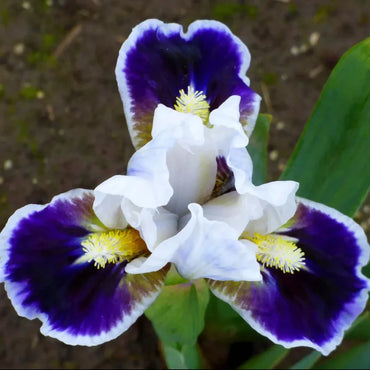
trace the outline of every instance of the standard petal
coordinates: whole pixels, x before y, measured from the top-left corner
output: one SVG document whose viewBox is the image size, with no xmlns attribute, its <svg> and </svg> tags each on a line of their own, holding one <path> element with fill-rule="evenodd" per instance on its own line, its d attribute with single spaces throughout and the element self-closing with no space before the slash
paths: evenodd
<svg viewBox="0 0 370 370">
<path fill-rule="evenodd" d="M 0 235 L 0 252 L 5 288 L 18 314 L 30 319 L 39 318 L 42 322 L 41 332 L 72 345 L 97 345 L 115 338 L 130 327 L 158 295 L 164 283 L 165 269 L 151 274 L 143 275 L 130 275 L 125 272 L 126 260 L 119 263 L 107 263 L 106 267 L 98 268 L 93 263 L 81 258 L 85 254 L 82 243 L 88 236 L 104 233 L 106 229 L 95 216 L 92 207 L 94 198 L 92 191 L 82 190 L 76 190 L 56 196 L 48 205 L 42 206 L 29 205 L 18 210 L 10 219 Z"/>
<path fill-rule="evenodd" d="M 206 277 L 221 280 L 243 280 L 256 281 L 261 279 L 260 271 L 255 254 L 255 246 L 251 243 L 247 241 L 239 241 L 237 233 L 224 222 L 214 221 L 207 220 L 203 215 L 201 206 L 197 204 L 190 204 L 189 208 L 191 215 L 189 220 L 182 229 L 173 237 L 166 240 L 155 248 L 150 256 L 139 266 L 130 266 L 129 272 L 134 273 L 145 272 L 156 270 L 170 262 L 174 263 L 180 275 L 188 279 L 194 279 Z"/>
<path fill-rule="evenodd" d="M 129 161 L 127 175 L 116 175 L 106 180 L 97 186 L 94 191 L 95 195 L 94 210 L 97 216 L 109 227 L 116 228 L 121 223 L 125 224 L 121 209 L 121 202 L 124 198 L 130 200 L 135 206 L 149 208 L 155 208 L 167 204 L 173 193 L 169 180 L 170 175 L 167 164 L 167 155 L 168 147 L 173 147 L 173 140 L 169 141 L 165 135 L 158 135 L 155 141 L 153 140 L 139 150 L 135 152 Z"/>
<path fill-rule="evenodd" d="M 218 156 L 225 159 L 228 168 L 232 171 L 234 179 L 234 184 L 237 191 L 240 192 L 251 183 L 252 178 L 253 166 L 251 158 L 245 147 L 248 145 L 249 139 L 239 122 L 240 118 L 239 108 L 240 100 L 240 96 L 231 96 L 216 109 L 210 113 L 209 121 L 212 126 L 211 134 L 218 150 Z"/>
<path fill-rule="evenodd" d="M 216 155 L 217 157 L 217 150 L 210 134 L 213 130 L 204 126 L 201 119 L 196 115 L 177 112 L 160 104 L 155 111 L 153 126 L 153 139 L 148 145 L 166 147 L 166 163 L 169 175 L 169 182 L 173 191 L 173 195 L 166 207 L 171 212 L 181 215 L 187 212 L 187 205 L 194 202 L 202 203 L 210 197 L 215 183 L 217 168 Z"/>
<path fill-rule="evenodd" d="M 297 206 L 295 198 L 295 194 L 298 187 L 298 183 L 291 181 L 277 181 L 264 184 L 259 186 L 255 186 L 250 183 L 245 194 L 241 194 L 236 191 L 230 191 L 222 195 L 212 199 L 203 205 L 204 213 L 208 219 L 225 222 L 237 232 L 239 236 L 244 232 L 251 235 L 255 233 L 266 234 L 278 228 L 287 222 L 295 213 Z"/>
<path fill-rule="evenodd" d="M 253 129 L 259 108 L 260 97 L 249 88 L 249 81 L 246 74 L 250 61 L 250 55 L 247 48 L 226 26 L 219 22 L 207 20 L 197 21 L 190 25 L 188 30 L 185 34 L 179 24 L 167 24 L 155 19 L 150 19 L 136 26 L 121 48 L 117 62 L 116 71 L 116 76 L 130 133 L 135 147 L 141 147 L 151 139 L 150 135 L 154 111 L 158 104 L 162 103 L 168 107 L 174 107 L 181 88 L 185 90 L 190 86 L 205 94 L 212 110 L 218 107 L 231 95 L 239 95 L 241 99 L 240 111 L 241 115 L 241 121 L 249 136 Z"/>
<path fill-rule="evenodd" d="M 369 260 L 369 246 L 363 231 L 352 219 L 329 207 L 299 198 L 299 206 L 294 217 L 280 234 L 297 240 L 297 245 L 305 254 L 305 268 L 293 273 L 284 273 L 279 269 L 271 267 L 262 269 L 263 280 L 259 282 L 225 282 L 209 281 L 211 289 L 217 296 L 231 305 L 253 328 L 273 341 L 286 347 L 306 346 L 311 347 L 327 355 L 342 341 L 344 332 L 364 309 L 368 298 L 369 280 L 362 275 L 361 269 Z"/>
<path fill-rule="evenodd" d="M 296 198 L 295 195 L 298 189 L 299 185 L 297 182 L 291 181 L 275 181 L 257 186 L 251 184 L 246 188 L 244 196 L 248 198 L 251 203 L 258 203 L 259 207 L 262 211 L 262 215 L 260 216 L 256 213 L 255 217 L 251 217 L 251 220 L 247 226 L 246 231 L 251 234 L 257 233 L 264 234 L 270 233 L 283 225 L 294 215 L 297 208 Z"/>
</svg>

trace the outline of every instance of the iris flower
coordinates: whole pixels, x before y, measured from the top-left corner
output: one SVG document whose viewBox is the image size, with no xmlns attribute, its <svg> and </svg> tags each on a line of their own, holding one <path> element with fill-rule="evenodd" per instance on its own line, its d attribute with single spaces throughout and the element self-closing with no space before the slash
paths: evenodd
<svg viewBox="0 0 370 370">
<path fill-rule="evenodd" d="M 140 147 L 150 140 L 154 111 L 159 103 L 182 112 L 197 112 L 206 123 L 210 112 L 217 108 L 232 95 L 240 95 L 240 120 L 244 129 L 248 136 L 252 133 L 257 116 L 261 99 L 249 86 L 249 79 L 245 76 L 250 63 L 250 54 L 245 44 L 222 23 L 211 20 L 199 20 L 190 24 L 186 33 L 180 24 L 167 24 L 155 19 L 149 19 L 136 26 L 121 47 L 116 67 L 116 77 L 124 108 L 130 134 L 135 147 Z"/>
<path fill-rule="evenodd" d="M 286 347 L 309 346 L 327 355 L 341 342 L 344 332 L 364 309 L 368 298 L 369 280 L 360 272 L 369 259 L 369 247 L 364 231 L 352 219 L 329 207 L 295 196 L 298 184 L 292 181 L 277 181 L 257 186 L 251 184 L 251 162 L 246 160 L 248 153 L 243 147 L 234 148 L 231 143 L 245 144 L 248 140 L 243 131 L 237 129 L 238 98 L 232 97 L 210 114 L 211 128 L 204 126 L 200 117 L 175 111 L 160 105 L 155 111 L 151 141 L 136 152 L 146 154 L 141 158 L 147 165 L 157 152 L 166 153 L 161 167 L 156 168 L 157 173 L 164 174 L 162 186 L 153 182 L 153 187 L 163 194 L 170 188 L 168 203 L 160 207 L 178 217 L 178 232 L 157 244 L 150 250 L 151 254 L 138 258 L 127 267 L 126 271 L 133 274 L 150 273 L 172 263 L 182 277 L 190 280 L 205 278 L 212 292 L 218 297 L 231 305 L 257 332 Z M 127 204 L 125 200 L 127 176 L 114 176 L 96 187 L 97 199 L 94 206 L 97 214 L 109 222 L 110 214 L 119 214 L 109 206 L 114 196 L 115 203 L 122 211 Z M 214 165 L 217 171 L 211 176 L 206 170 Z M 238 158 L 243 158 L 244 167 L 231 164 L 239 163 Z M 229 137 L 224 143 L 221 137 Z"/>
<path fill-rule="evenodd" d="M 126 330 L 154 300 L 162 289 L 167 271 L 172 264 L 184 278 L 191 280 L 204 278 L 215 295 L 227 302 L 258 332 L 287 347 L 307 345 L 327 354 L 339 344 L 345 331 L 365 307 L 370 282 L 360 273 L 369 258 L 369 248 L 364 232 L 353 220 L 328 207 L 295 196 L 299 184 L 292 181 L 277 181 L 257 186 L 252 185 L 252 163 L 246 148 L 257 115 L 260 98 L 249 87 L 245 75 L 249 62 L 249 54 L 244 44 L 223 25 L 212 21 L 196 21 L 185 34 L 179 25 L 150 20 L 136 27 L 121 49 L 116 72 L 130 133 L 137 150 L 129 161 L 127 175 L 116 175 L 99 185 L 94 191 L 78 189 L 56 196 L 48 205 L 28 205 L 15 212 L 0 235 L 0 270 L 8 295 L 19 315 L 43 321 L 42 332 L 69 344 L 96 345 L 115 338 Z"/>
<path fill-rule="evenodd" d="M 156 297 L 162 289 L 168 266 L 153 273 L 132 275 L 125 272 L 125 266 L 134 259 L 148 254 L 148 247 L 151 243 L 169 236 L 162 233 L 162 225 L 166 224 L 165 230 L 170 230 L 176 226 L 168 215 L 158 212 L 151 218 L 148 238 L 144 241 L 140 234 L 146 231 L 138 230 L 130 225 L 122 213 L 117 223 L 121 228 L 108 228 L 95 216 L 93 209 L 94 195 L 92 190 L 75 189 L 54 197 L 50 203 L 45 205 L 30 204 L 16 211 L 9 219 L 0 236 L 0 244 L 1 280 L 5 282 L 5 288 L 18 314 L 30 319 L 39 318 L 43 323 L 41 331 L 44 335 L 51 336 L 71 345 L 97 345 L 115 338 L 130 327 Z"/>
</svg>

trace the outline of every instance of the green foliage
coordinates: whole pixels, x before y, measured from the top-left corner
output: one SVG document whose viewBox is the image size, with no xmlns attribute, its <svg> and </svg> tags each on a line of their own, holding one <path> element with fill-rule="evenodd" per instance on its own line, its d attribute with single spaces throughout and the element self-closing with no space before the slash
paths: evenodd
<svg viewBox="0 0 370 370">
<path fill-rule="evenodd" d="M 314 364 L 322 357 L 321 353 L 316 351 L 312 351 L 311 353 L 301 359 L 292 366 L 291 365 L 290 369 L 311 369 Z"/>
<path fill-rule="evenodd" d="M 335 353 L 327 359 L 319 363 L 312 368 L 317 369 L 368 369 L 370 365 L 370 339 L 366 342 L 358 345 L 346 351 Z"/>
<path fill-rule="evenodd" d="M 34 86 L 29 84 L 25 84 L 20 91 L 20 96 L 25 99 L 35 99 L 39 90 Z"/>
<path fill-rule="evenodd" d="M 289 349 L 283 347 L 279 345 L 274 345 L 265 351 L 259 354 L 254 356 L 244 363 L 237 368 L 240 369 L 273 369 L 276 365 L 280 363 L 285 356 L 289 353 Z"/>
<path fill-rule="evenodd" d="M 145 312 L 146 316 L 150 319 L 157 334 L 162 343 L 167 364 L 171 368 L 200 368 L 200 357 L 197 345 L 197 339 L 204 327 L 204 318 L 209 299 L 209 290 L 204 280 L 199 278 L 196 282 L 176 283 L 172 273 L 169 283 L 173 285 L 166 285 L 164 289 L 156 300 Z"/>
<path fill-rule="evenodd" d="M 205 325 L 204 334 L 208 337 L 224 341 L 222 342 L 229 343 L 235 341 L 261 341 L 265 342 L 266 338 L 258 333 L 250 327 L 242 317 L 228 304 L 211 294 L 205 317 Z"/>
<path fill-rule="evenodd" d="M 209 298 L 209 293 L 208 288 L 204 280 L 200 279 L 192 283 L 191 282 L 166 286 L 162 292 L 152 305 L 146 310 L 146 315 L 152 322 L 155 330 L 163 343 L 176 346 L 178 344 L 195 345 L 198 336 L 204 328 L 204 317 Z"/>
<path fill-rule="evenodd" d="M 220 3 L 214 6 L 213 11 L 214 18 L 221 21 L 225 21 L 229 19 L 238 14 L 241 14 L 253 19 L 257 18 L 259 12 L 259 8 L 255 6 L 250 4 L 238 3 Z"/>
<path fill-rule="evenodd" d="M 202 368 L 202 360 L 199 351 L 198 347 L 195 345 L 179 345 L 177 349 L 169 345 L 163 345 L 163 351 L 166 359 L 166 363 L 169 369 L 191 369 Z"/>
<path fill-rule="evenodd" d="M 329 205 L 352 217 L 368 194 L 370 179 L 370 168 L 368 163 L 370 156 L 370 132 L 369 128 L 370 116 L 370 93 L 369 89 L 370 73 L 370 37 L 351 48 L 340 60 L 327 82 L 301 137 L 281 178 L 296 180 L 301 184 L 297 195 Z"/>
<path fill-rule="evenodd" d="M 253 134 L 251 136 L 247 149 L 252 158 L 253 164 L 253 182 L 256 186 L 265 182 L 266 182 L 266 175 L 267 153 L 267 144 L 269 133 L 270 124 L 273 116 L 266 114 L 259 114 Z"/>
</svg>

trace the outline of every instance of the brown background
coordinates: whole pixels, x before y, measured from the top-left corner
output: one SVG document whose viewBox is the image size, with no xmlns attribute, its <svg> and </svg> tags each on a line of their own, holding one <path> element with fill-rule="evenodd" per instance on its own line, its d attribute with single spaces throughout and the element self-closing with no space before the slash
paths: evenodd
<svg viewBox="0 0 370 370">
<path fill-rule="evenodd" d="M 262 0 L 258 1 L 152 0 L 120 1 L 116 0 L 30 1 L 1 0 L 0 13 L 0 229 L 4 226 L 7 219 L 17 208 L 29 203 L 47 203 L 53 195 L 78 187 L 92 188 L 111 175 L 124 172 L 128 160 L 133 151 L 126 127 L 120 98 L 116 84 L 114 70 L 119 48 L 134 26 L 147 18 L 158 18 L 164 21 L 181 23 L 185 27 L 195 19 L 219 19 L 228 25 L 249 47 L 252 57 L 251 67 L 248 73 L 252 88 L 263 97 L 261 111 L 273 114 L 269 145 L 268 179 L 273 180 L 278 178 L 334 65 L 346 50 L 369 35 L 370 23 L 370 8 L 368 0 L 306 0 L 290 1 Z M 40 323 L 18 317 L 1 287 L 0 296 L 0 368 L 160 368 L 164 366 L 153 329 L 145 317 L 140 318 L 128 331 L 117 339 L 98 347 L 71 347 L 39 334 Z M 230 360 L 230 348 L 213 347 L 207 343 L 207 354 L 213 367 L 237 366 L 237 362 L 246 359 L 250 352 L 238 347 L 237 360 Z M 366 205 L 355 217 L 368 231 L 370 206 Z M 313 47 L 309 44 L 310 36 L 317 31 L 321 37 Z"/>
</svg>

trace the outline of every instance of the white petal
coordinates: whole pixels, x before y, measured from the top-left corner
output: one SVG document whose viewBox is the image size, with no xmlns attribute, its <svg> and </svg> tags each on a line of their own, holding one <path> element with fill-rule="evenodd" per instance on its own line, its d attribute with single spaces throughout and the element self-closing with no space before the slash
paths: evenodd
<svg viewBox="0 0 370 370">
<path fill-rule="evenodd" d="M 167 204 L 173 193 L 172 187 L 169 182 L 169 174 L 166 161 L 167 142 L 166 137 L 160 136 L 157 140 L 153 140 L 134 153 L 128 164 L 128 175 L 116 175 L 106 180 L 95 188 L 95 193 L 96 199 L 94 203 L 94 210 L 98 217 L 109 227 L 117 227 L 120 223 L 123 216 L 119 214 L 121 200 L 125 198 L 130 200 L 133 204 L 139 207 L 154 208 Z"/>
<path fill-rule="evenodd" d="M 296 213 L 297 205 L 295 198 L 296 191 L 298 190 L 299 184 L 293 181 L 276 181 L 257 186 L 250 185 L 246 196 L 259 202 L 262 212 L 261 217 L 255 217 L 247 226 L 247 232 L 254 233 L 267 234 L 276 230 L 287 222 Z"/>
<path fill-rule="evenodd" d="M 127 227 L 127 221 L 122 213 L 120 204 L 122 197 L 119 195 L 113 195 L 101 192 L 95 189 L 94 194 L 95 200 L 93 206 L 94 211 L 100 220 L 107 228 L 114 229 L 123 229 Z"/>
<path fill-rule="evenodd" d="M 168 143 L 166 153 L 168 171 L 170 184 L 173 189 L 173 195 L 166 207 L 170 211 L 179 215 L 184 214 L 187 210 L 188 203 L 197 202 L 202 203 L 209 198 L 214 186 L 217 168 L 216 158 L 217 152 L 213 142 L 209 136 L 209 129 L 204 126 L 202 120 L 196 115 L 185 113 L 181 113 L 160 104 L 155 111 L 152 134 L 154 141 L 160 139 L 164 142 Z"/>
<path fill-rule="evenodd" d="M 146 243 L 147 247 L 151 251 L 161 242 L 166 239 L 173 236 L 177 232 L 178 224 L 178 216 L 169 212 L 162 207 L 155 209 L 137 207 L 132 202 L 127 199 L 123 199 L 121 204 L 122 212 L 130 225 L 132 227 L 138 230 L 142 238 Z"/>
<path fill-rule="evenodd" d="M 225 223 L 235 230 L 236 234 L 240 236 L 251 219 L 262 216 L 263 214 L 262 209 L 259 202 L 245 195 L 240 195 L 238 192 L 234 191 L 222 195 L 207 202 L 203 207 L 204 216 L 209 220 L 220 221 Z"/>
<path fill-rule="evenodd" d="M 237 233 L 224 222 L 214 221 L 209 221 L 203 216 L 203 212 L 201 206 L 197 204 L 192 204 L 188 206 L 191 213 L 191 217 L 189 221 L 181 231 L 173 237 L 166 240 L 157 247 L 144 263 L 135 270 L 131 269 L 126 271 L 133 273 L 140 273 L 152 271 L 153 267 L 157 269 L 169 262 L 171 262 L 175 264 L 179 273 L 184 277 L 190 279 L 205 278 L 209 278 L 217 280 L 233 280 L 238 281 L 242 280 L 255 281 L 261 280 L 260 269 L 256 259 L 254 245 L 247 241 L 239 242 Z"/>
<path fill-rule="evenodd" d="M 295 213 L 297 206 L 295 199 L 295 194 L 298 188 L 298 183 L 291 181 L 276 181 L 258 186 L 250 184 L 248 188 L 248 193 L 240 194 L 236 191 L 227 193 L 211 200 L 203 205 L 204 214 L 208 219 L 220 221 L 224 222 L 234 229 L 239 236 L 246 230 L 251 234 L 255 233 L 266 234 L 276 230 L 287 222 Z"/>
<path fill-rule="evenodd" d="M 249 140 L 242 127 L 239 121 L 240 115 L 239 108 L 240 100 L 240 96 L 231 96 L 218 108 L 210 113 L 210 122 L 213 126 L 212 130 L 213 140 L 215 141 L 219 155 L 226 158 L 226 162 L 234 174 L 236 191 L 241 192 L 245 186 L 251 182 L 253 167 L 252 161 L 246 149 Z"/>
</svg>

